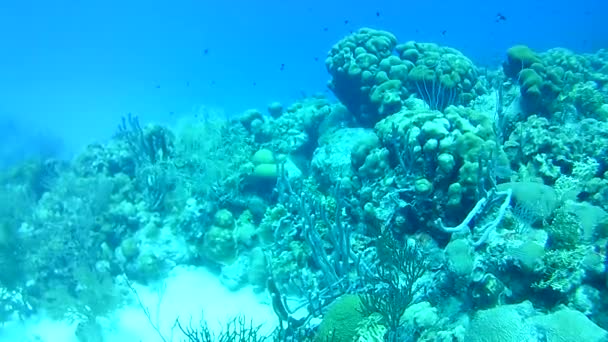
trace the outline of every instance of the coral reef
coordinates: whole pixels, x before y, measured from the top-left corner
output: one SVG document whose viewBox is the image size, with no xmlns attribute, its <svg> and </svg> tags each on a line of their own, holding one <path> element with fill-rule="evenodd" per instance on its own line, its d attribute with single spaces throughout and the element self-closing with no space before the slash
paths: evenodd
<svg viewBox="0 0 608 342">
<path fill-rule="evenodd" d="M 273 338 L 280 341 L 516 341 L 606 341 L 608 326 L 608 303 L 598 299 L 608 297 L 608 51 L 582 55 L 560 48 L 539 53 L 521 44 L 508 49 L 501 69 L 484 72 L 456 48 L 421 42 L 400 42 L 392 33 L 363 27 L 337 42 L 329 52 L 325 63 L 330 76 L 329 85 L 339 102 L 320 96 L 306 97 L 291 104 L 271 103 L 265 112 L 253 108 L 230 119 L 185 120 L 174 127 L 150 123 L 142 126 L 136 116 L 125 117 L 114 137 L 104 144 L 91 144 L 72 160 L 31 160 L 2 171 L 0 194 L 0 290 L 0 322 L 14 315 L 29 316 L 41 310 L 91 323 L 122 306 L 129 297 L 123 278 L 147 284 L 163 278 L 175 265 L 194 265 L 211 268 L 231 291 L 249 285 L 266 294 L 281 323 Z M 200 332 L 193 327 L 180 327 L 194 342 L 207 330 L 203 324 Z M 253 326 L 244 340 L 263 340 Z"/>
</svg>

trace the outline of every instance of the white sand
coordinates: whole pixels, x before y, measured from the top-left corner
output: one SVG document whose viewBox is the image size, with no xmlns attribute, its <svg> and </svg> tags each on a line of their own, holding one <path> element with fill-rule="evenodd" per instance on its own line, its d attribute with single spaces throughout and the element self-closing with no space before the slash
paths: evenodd
<svg viewBox="0 0 608 342">
<path fill-rule="evenodd" d="M 262 333 L 268 333 L 273 330 L 277 323 L 277 319 L 270 306 L 260 303 L 260 297 L 249 288 L 234 292 L 225 289 L 214 275 L 203 269 L 190 267 L 177 267 L 164 282 L 166 286 L 162 300 L 159 305 L 159 290 L 151 287 L 135 286 L 145 306 L 149 308 L 153 320 L 157 322 L 163 334 L 168 341 L 182 341 L 182 336 L 178 328 L 174 329 L 172 338 L 171 328 L 178 316 L 184 327 L 192 320 L 193 326 L 197 327 L 202 314 L 212 332 L 217 330 L 227 321 L 239 315 L 243 315 L 255 325 L 263 325 Z M 11 322 L 0 328 L 0 341 L 21 342 L 41 341 L 46 342 L 77 342 L 74 332 L 77 325 L 40 318 L 36 318 L 25 322 Z M 150 324 L 139 306 L 130 306 L 122 309 L 102 324 L 107 327 L 105 336 L 107 341 L 150 342 L 162 341 Z"/>
</svg>

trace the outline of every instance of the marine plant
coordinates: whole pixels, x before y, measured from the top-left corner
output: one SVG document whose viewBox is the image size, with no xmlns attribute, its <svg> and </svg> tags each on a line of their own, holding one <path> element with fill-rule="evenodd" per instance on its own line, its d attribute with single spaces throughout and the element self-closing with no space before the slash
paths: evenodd
<svg viewBox="0 0 608 342">
<path fill-rule="evenodd" d="M 385 335 L 385 341 L 397 342 L 407 340 L 402 327 L 401 319 L 406 309 L 412 304 L 418 301 L 424 292 L 425 286 L 421 279 L 428 270 L 428 264 L 425 257 L 413 242 L 400 243 L 385 232 L 378 243 L 385 244 L 383 248 L 386 252 L 389 259 L 379 265 L 376 272 L 366 276 L 366 287 L 359 296 L 366 316 L 377 313 L 383 318 L 382 322 L 387 328 Z"/>
</svg>

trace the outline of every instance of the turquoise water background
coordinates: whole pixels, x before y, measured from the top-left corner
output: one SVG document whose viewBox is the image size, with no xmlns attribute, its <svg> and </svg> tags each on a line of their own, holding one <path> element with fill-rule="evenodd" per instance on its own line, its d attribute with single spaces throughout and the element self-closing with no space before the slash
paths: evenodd
<svg viewBox="0 0 608 342">
<path fill-rule="evenodd" d="M 176 116 L 200 113 L 203 107 L 230 117 L 250 108 L 263 108 L 271 101 L 289 102 L 305 94 L 327 92 L 325 84 L 329 77 L 323 63 L 330 46 L 351 31 L 365 26 L 394 32 L 400 41 L 412 40 L 433 42 L 457 48 L 479 65 L 499 65 L 508 47 L 521 43 L 540 51 L 555 47 L 565 47 L 578 52 L 591 52 L 608 46 L 608 25 L 604 25 L 601 14 L 608 12 L 608 4 L 599 0 L 561 1 L 388 1 L 302 1 L 280 0 L 250 1 L 158 1 L 0 1 L 0 125 L 5 161 L 42 149 L 44 153 L 73 152 L 85 143 L 109 137 L 122 116 L 133 112 L 145 121 L 171 122 Z M 507 20 L 496 20 L 499 12 Z"/>
</svg>

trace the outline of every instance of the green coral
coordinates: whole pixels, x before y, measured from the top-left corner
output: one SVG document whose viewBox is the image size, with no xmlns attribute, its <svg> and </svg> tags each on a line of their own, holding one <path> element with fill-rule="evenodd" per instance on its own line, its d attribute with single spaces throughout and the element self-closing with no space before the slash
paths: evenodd
<svg viewBox="0 0 608 342">
<path fill-rule="evenodd" d="M 368 317 L 364 318 L 359 324 L 356 334 L 352 341 L 355 342 L 381 342 L 385 341 L 385 336 L 387 332 L 387 328 L 382 324 L 382 316 L 377 313 L 373 313 Z"/>
<path fill-rule="evenodd" d="M 537 182 L 523 182 L 508 182 L 499 184 L 496 188 L 500 191 L 511 189 L 513 196 L 514 205 L 521 211 L 528 216 L 528 219 L 533 221 L 532 223 L 539 221 L 546 221 L 551 217 L 560 204 L 558 195 L 553 187 Z"/>
<path fill-rule="evenodd" d="M 333 76 L 328 85 L 334 93 L 363 124 L 372 125 L 379 116 L 379 106 L 383 104 L 382 100 L 383 94 L 377 93 L 375 103 L 371 99 L 372 88 L 389 80 L 388 75 L 393 63 L 383 63 L 382 67 L 390 69 L 384 71 L 380 65 L 384 59 L 390 59 L 397 42 L 396 37 L 389 32 L 367 28 L 362 28 L 344 38 L 332 47 L 325 62 L 328 71 Z M 396 104 L 394 94 L 390 98 L 391 106 L 382 110 L 393 110 Z"/>
<path fill-rule="evenodd" d="M 564 208 L 560 208 L 556 212 L 552 222 L 545 228 L 548 234 L 551 247 L 559 249 L 573 249 L 580 245 L 581 241 L 581 236 L 583 236 L 583 228 L 579 220 L 576 215 L 569 212 Z"/>
<path fill-rule="evenodd" d="M 527 272 L 533 272 L 542 266 L 542 264 L 546 251 L 545 247 L 538 242 L 534 241 L 523 241 L 522 243 L 516 246 L 510 246 L 507 251 L 508 255 L 515 259 L 519 264 L 522 269 Z"/>
<path fill-rule="evenodd" d="M 563 69 L 555 65 L 548 60 L 525 45 L 516 45 L 507 50 L 507 59 L 503 64 L 503 70 L 506 76 L 517 82 L 520 86 L 520 92 L 523 100 L 521 104 L 524 110 L 529 113 L 541 113 L 550 115 L 557 105 L 557 100 L 562 90 L 563 85 L 562 82 Z"/>
<path fill-rule="evenodd" d="M 584 270 L 582 266 L 586 253 L 584 247 L 571 250 L 562 249 L 547 251 L 544 255 L 543 261 L 545 266 L 543 270 L 543 275 L 541 279 L 531 286 L 536 289 L 549 289 L 561 293 L 568 293 L 580 284 L 584 275 Z"/>
<path fill-rule="evenodd" d="M 203 255 L 209 260 L 218 264 L 223 265 L 232 263 L 237 258 L 237 238 L 235 235 L 235 221 L 231 212 L 225 209 L 222 209 L 216 213 L 214 223 L 207 231 L 204 236 L 202 244 L 199 248 L 202 255 Z"/>
<path fill-rule="evenodd" d="M 587 82 L 583 83 L 576 83 L 568 95 L 578 110 L 584 117 L 593 118 L 600 120 L 608 120 L 608 108 L 606 108 L 606 104 L 608 101 L 608 96 L 598 88 L 596 82 Z"/>
<path fill-rule="evenodd" d="M 464 341 L 471 342 L 514 342 L 527 341 L 534 331 L 534 327 L 524 319 L 534 313 L 534 309 L 530 302 L 525 302 L 517 305 L 506 305 L 479 311 L 475 313 L 470 323 L 466 333 Z"/>
<path fill-rule="evenodd" d="M 120 249 L 122 254 L 126 259 L 127 261 L 136 258 L 139 254 L 140 252 L 138 244 L 135 238 L 126 238 L 121 242 Z"/>
<path fill-rule="evenodd" d="M 363 165 L 358 169 L 359 175 L 368 179 L 378 179 L 390 172 L 390 166 L 389 151 L 385 148 L 381 149 L 375 149 L 368 154 Z"/>
<path fill-rule="evenodd" d="M 388 80 L 378 85 L 373 87 L 370 96 L 370 101 L 377 106 L 379 115 L 385 116 L 396 112 L 401 109 L 402 93 L 402 85 L 400 80 Z"/>
<path fill-rule="evenodd" d="M 284 205 L 280 204 L 276 204 L 267 208 L 261 221 L 258 230 L 257 234 L 263 244 L 270 244 L 275 242 L 275 230 L 280 229 L 282 222 L 283 218 L 288 217 L 288 212 Z"/>
<path fill-rule="evenodd" d="M 469 242 L 465 239 L 457 239 L 450 242 L 445 248 L 445 253 L 449 268 L 458 276 L 463 277 L 468 277 L 472 273 L 474 266 L 474 257 L 473 248 Z"/>
<path fill-rule="evenodd" d="M 384 118 L 375 125 L 376 134 L 387 148 L 399 158 L 405 154 L 407 158 L 397 167 L 397 172 L 408 176 L 408 186 L 417 185 L 419 198 L 441 194 L 432 209 L 434 213 L 428 212 L 424 215 L 444 215 L 447 206 L 462 212 L 468 209 L 457 207 L 462 203 L 470 203 L 474 196 L 480 181 L 479 176 L 487 172 L 487 165 L 478 162 L 492 159 L 498 165 L 506 164 L 506 157 L 497 144 L 490 115 L 470 108 L 450 106 L 444 112 L 426 109 L 420 110 L 404 110 Z"/>
<path fill-rule="evenodd" d="M 532 97 L 536 98 L 541 96 L 542 79 L 535 70 L 527 68 L 520 71 L 519 76 L 519 81 L 521 88 L 522 94 L 526 97 Z"/>
<path fill-rule="evenodd" d="M 140 253 L 135 260 L 135 269 L 133 275 L 137 279 L 145 282 L 154 279 L 158 279 L 158 277 L 162 275 L 165 265 L 164 261 L 160 259 L 151 251 L 145 251 Z"/>
<path fill-rule="evenodd" d="M 251 160 L 255 165 L 266 164 L 271 164 L 275 163 L 274 153 L 270 150 L 265 148 L 262 148 L 255 152 L 251 159 Z"/>
<path fill-rule="evenodd" d="M 397 39 L 388 32 L 364 28 L 346 37 L 333 46 L 325 63 L 332 77 L 329 87 L 364 126 L 371 126 L 379 120 L 402 109 L 405 100 L 414 93 L 424 100 L 430 109 L 441 110 L 452 104 L 467 104 L 474 98 L 474 89 L 477 84 L 477 70 L 473 63 L 461 53 L 455 49 L 430 43 L 409 42 L 397 45 Z"/>
<path fill-rule="evenodd" d="M 567 307 L 563 307 L 558 310 L 550 314 L 533 317 L 530 320 L 538 329 L 544 333 L 545 342 L 576 342 L 580 341 L 591 342 L 599 342 L 608 340 L 608 333 L 592 321 L 579 311 Z"/>
<path fill-rule="evenodd" d="M 327 311 L 323 318 L 314 341 L 320 342 L 331 341 L 352 341 L 357 334 L 358 328 L 366 316 L 362 314 L 363 309 L 361 301 L 359 296 L 354 294 L 345 294 L 336 300 L 329 306 Z"/>
<path fill-rule="evenodd" d="M 410 71 L 407 80 L 407 84 L 411 91 L 418 94 L 420 98 L 424 100 L 431 109 L 443 110 L 448 106 L 454 104 L 466 104 L 474 98 L 474 88 L 477 83 L 477 69 L 473 63 L 459 51 L 453 48 L 442 46 L 432 43 L 423 43 L 411 41 L 396 46 L 397 53 L 406 64 L 411 63 Z"/>
<path fill-rule="evenodd" d="M 261 180 L 276 180 L 278 173 L 278 169 L 273 152 L 268 149 L 262 149 L 258 150 L 252 157 L 251 160 L 254 164 L 253 175 L 256 179 Z"/>
<path fill-rule="evenodd" d="M 237 258 L 237 245 L 233 230 L 228 229 L 216 226 L 212 226 L 205 234 L 204 241 L 201 247 L 204 256 L 211 261 L 221 265 L 231 264 Z"/>
<path fill-rule="evenodd" d="M 515 45 L 507 50 L 507 60 L 503 64 L 503 68 L 504 72 L 507 77 L 516 78 L 520 72 L 524 69 L 529 68 L 535 63 L 539 63 L 540 59 L 538 55 L 530 48 L 524 45 Z"/>
</svg>

